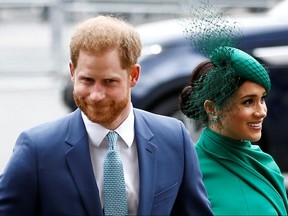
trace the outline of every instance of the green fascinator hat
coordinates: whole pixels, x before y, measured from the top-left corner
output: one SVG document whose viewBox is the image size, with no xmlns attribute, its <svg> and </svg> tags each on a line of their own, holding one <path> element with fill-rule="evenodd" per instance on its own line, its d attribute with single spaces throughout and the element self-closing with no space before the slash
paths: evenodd
<svg viewBox="0 0 288 216">
<path fill-rule="evenodd" d="M 242 80 L 248 80 L 256 83 L 262 86 L 266 89 L 267 93 L 271 90 L 271 82 L 268 74 L 266 69 L 255 59 L 251 56 L 245 52 L 236 48 L 230 47 L 224 46 L 226 47 L 220 47 L 213 51 L 210 57 L 211 62 L 217 67 L 224 69 L 229 67 L 237 73 Z"/>
<path fill-rule="evenodd" d="M 208 117 L 204 105 L 205 100 L 211 100 L 216 105 L 218 110 L 221 110 L 242 84 L 246 81 L 250 81 L 258 84 L 265 88 L 267 94 L 271 89 L 271 84 L 268 72 L 265 67 L 254 58 L 247 53 L 237 48 L 237 41 L 242 33 L 237 23 L 233 18 L 228 16 L 224 11 L 215 10 L 212 4 L 208 1 L 204 1 L 199 7 L 195 8 L 191 4 L 190 17 L 182 19 L 184 27 L 184 34 L 195 50 L 205 56 L 207 60 L 196 67 L 193 71 L 190 82 L 183 90 L 181 94 L 181 100 L 180 107 L 182 111 L 186 116 L 204 124 L 208 124 Z"/>
<path fill-rule="evenodd" d="M 225 106 L 226 102 L 232 97 L 243 82 L 250 81 L 258 84 L 265 88 L 267 94 L 271 88 L 271 82 L 267 70 L 254 58 L 242 50 L 228 46 L 220 46 L 210 53 L 209 69 L 197 79 L 191 81 L 190 85 L 186 88 L 187 98 L 185 104 L 181 109 L 186 116 L 206 124 L 208 121 L 208 116 L 203 106 L 206 99 L 208 99 L 214 102 L 215 105 L 220 109 Z M 200 64 L 200 68 L 203 68 Z M 198 68 L 195 68 L 196 72 Z"/>
</svg>

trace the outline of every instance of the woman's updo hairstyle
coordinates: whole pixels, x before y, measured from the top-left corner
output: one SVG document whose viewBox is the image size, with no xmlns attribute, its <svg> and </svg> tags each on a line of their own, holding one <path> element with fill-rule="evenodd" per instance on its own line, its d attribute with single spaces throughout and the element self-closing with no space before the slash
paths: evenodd
<svg viewBox="0 0 288 216">
<path fill-rule="evenodd" d="M 180 110 L 189 118 L 197 120 L 200 120 L 200 116 L 205 115 L 205 109 L 204 111 L 203 107 L 199 107 L 196 109 L 191 109 L 191 104 L 190 102 L 191 94 L 195 94 L 201 87 L 202 89 L 201 85 L 195 85 L 195 83 L 202 83 L 203 79 L 204 79 L 206 74 L 215 69 L 215 66 L 208 60 L 206 60 L 198 65 L 192 72 L 192 74 L 189 83 L 184 88 L 181 93 L 179 98 L 179 102 Z M 198 110 L 200 110 L 203 109 L 203 113 L 201 114 L 200 114 Z M 208 116 L 207 119 L 208 121 Z"/>
</svg>

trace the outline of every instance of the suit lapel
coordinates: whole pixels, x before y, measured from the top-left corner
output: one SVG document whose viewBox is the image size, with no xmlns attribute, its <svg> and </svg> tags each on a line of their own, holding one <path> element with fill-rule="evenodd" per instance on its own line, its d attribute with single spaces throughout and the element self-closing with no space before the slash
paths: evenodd
<svg viewBox="0 0 288 216">
<path fill-rule="evenodd" d="M 68 135 L 66 139 L 66 147 L 68 148 L 66 152 L 66 159 L 73 178 L 83 203 L 86 208 L 89 215 L 98 215 L 102 214 L 102 208 L 100 203 L 99 193 L 98 189 L 94 175 L 90 157 L 88 139 L 84 124 L 82 120 L 80 111 L 77 110 L 71 120 Z"/>
<path fill-rule="evenodd" d="M 137 147 L 139 164 L 140 187 L 139 192 L 139 198 L 138 215 L 150 215 L 152 207 L 154 195 L 155 191 L 157 166 L 156 167 L 157 159 L 157 146 L 152 143 L 151 140 L 154 136 L 154 135 L 151 131 L 146 123 L 143 118 L 144 117 L 142 113 L 136 109 L 134 109 L 135 119 L 135 131 Z"/>
<path fill-rule="evenodd" d="M 73 178 L 77 188 L 89 215 L 103 215 L 98 189 L 94 175 L 89 152 L 88 138 L 83 121 L 82 120 L 80 111 L 77 110 L 71 119 L 68 135 L 66 139 L 66 159 Z M 157 166 L 157 146 L 153 144 L 152 139 L 154 135 L 144 120 L 144 114 L 136 109 L 134 109 L 135 119 L 135 134 L 137 146 L 139 165 L 140 186 L 139 193 L 139 198 L 138 215 L 150 215 L 152 207 L 155 191 Z"/>
</svg>

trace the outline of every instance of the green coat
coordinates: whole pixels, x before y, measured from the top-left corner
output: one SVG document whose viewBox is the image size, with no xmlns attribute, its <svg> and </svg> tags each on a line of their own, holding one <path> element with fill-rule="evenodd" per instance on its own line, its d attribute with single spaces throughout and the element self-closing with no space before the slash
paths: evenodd
<svg viewBox="0 0 288 216">
<path fill-rule="evenodd" d="M 288 209 L 286 192 L 284 184 L 284 179 L 277 165 L 271 156 L 261 151 L 259 147 L 255 145 L 251 145 L 251 141 L 238 141 L 221 135 L 206 127 L 196 145 L 196 149 L 199 157 L 200 167 L 203 174 L 203 178 L 208 194 L 209 199 L 211 203 L 213 213 L 216 215 L 287 215 Z"/>
</svg>

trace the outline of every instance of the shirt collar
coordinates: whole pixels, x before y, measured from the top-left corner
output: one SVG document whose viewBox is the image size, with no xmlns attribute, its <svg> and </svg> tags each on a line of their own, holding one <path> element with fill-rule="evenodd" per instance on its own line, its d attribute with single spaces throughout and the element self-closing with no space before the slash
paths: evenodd
<svg viewBox="0 0 288 216">
<path fill-rule="evenodd" d="M 99 124 L 91 122 L 86 115 L 82 112 L 81 111 L 82 118 L 84 122 L 89 139 L 89 142 L 93 145 L 97 147 L 99 147 L 102 142 L 102 141 L 106 136 L 109 131 L 108 129 L 104 127 Z M 128 116 L 120 126 L 115 130 L 122 139 L 127 145 L 130 148 L 134 140 L 134 118 L 133 107 L 131 103 L 131 107 L 130 112 Z"/>
</svg>

